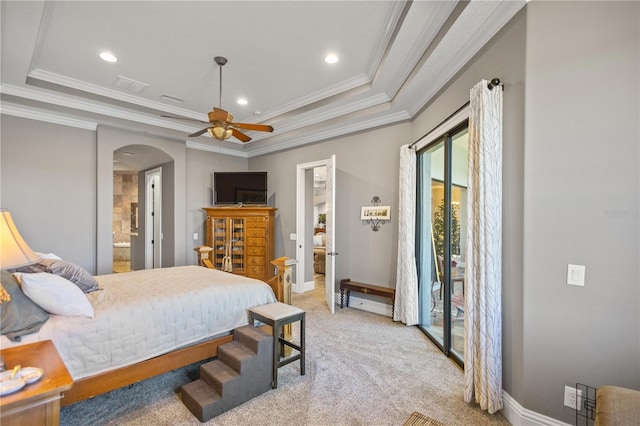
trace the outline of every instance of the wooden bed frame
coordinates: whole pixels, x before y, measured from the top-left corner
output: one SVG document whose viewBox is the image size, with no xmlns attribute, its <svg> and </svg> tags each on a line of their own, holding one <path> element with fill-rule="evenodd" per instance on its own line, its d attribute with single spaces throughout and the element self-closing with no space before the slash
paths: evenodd
<svg viewBox="0 0 640 426">
<path fill-rule="evenodd" d="M 128 366 L 98 374 L 75 381 L 73 387 L 64 393 L 61 406 L 69 405 L 140 381 L 210 358 L 217 357 L 218 347 L 233 340 L 234 335 L 230 334 L 184 348 Z M 293 262 L 283 257 L 270 262 L 277 268 L 277 275 L 267 282 L 272 288 L 278 300 L 290 304 L 290 295 L 291 271 Z M 270 334 L 271 330 L 269 326 L 263 326 Z"/>
</svg>

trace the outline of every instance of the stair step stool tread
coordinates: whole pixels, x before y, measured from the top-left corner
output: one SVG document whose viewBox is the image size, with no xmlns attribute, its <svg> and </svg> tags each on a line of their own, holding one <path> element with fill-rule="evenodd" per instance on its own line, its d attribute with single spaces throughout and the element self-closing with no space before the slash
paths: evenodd
<svg viewBox="0 0 640 426">
<path fill-rule="evenodd" d="M 218 349 L 218 360 L 224 362 L 237 371 L 242 374 L 242 367 L 245 362 L 255 357 L 258 354 L 240 342 L 234 340 L 234 341 L 221 345 Z"/>
<path fill-rule="evenodd" d="M 208 385 L 204 380 L 199 379 L 195 381 L 182 386 L 183 401 L 185 394 L 189 395 L 192 399 L 202 406 L 214 403 L 221 399 L 221 395 L 215 390 Z"/>
<path fill-rule="evenodd" d="M 271 339 L 271 334 L 268 333 L 259 328 L 249 325 L 234 330 L 234 339 L 238 341 L 243 343 L 257 353 L 259 349 L 260 343 L 265 341 Z"/>
<path fill-rule="evenodd" d="M 223 393 L 223 388 L 224 384 L 241 376 L 238 372 L 228 365 L 220 360 L 215 360 L 205 364 L 200 367 L 200 379 L 206 382 L 218 392 Z"/>
</svg>

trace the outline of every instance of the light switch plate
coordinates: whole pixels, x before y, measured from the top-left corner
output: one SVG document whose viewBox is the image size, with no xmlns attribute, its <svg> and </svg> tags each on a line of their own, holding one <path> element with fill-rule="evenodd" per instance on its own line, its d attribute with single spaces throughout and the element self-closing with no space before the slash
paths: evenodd
<svg viewBox="0 0 640 426">
<path fill-rule="evenodd" d="M 297 234 L 293 233 L 290 233 L 290 240 L 295 241 L 297 240 Z"/>
<path fill-rule="evenodd" d="M 571 285 L 584 286 L 585 284 L 585 265 L 578 265 L 568 264 L 567 275 L 567 284 Z"/>
</svg>

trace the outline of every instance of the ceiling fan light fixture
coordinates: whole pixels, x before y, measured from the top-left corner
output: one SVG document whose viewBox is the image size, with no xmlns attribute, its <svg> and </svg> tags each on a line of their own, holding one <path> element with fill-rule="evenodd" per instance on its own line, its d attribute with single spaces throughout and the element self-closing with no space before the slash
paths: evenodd
<svg viewBox="0 0 640 426">
<path fill-rule="evenodd" d="M 208 131 L 211 136 L 212 137 L 220 141 L 228 139 L 232 136 L 233 132 L 232 129 L 226 127 L 221 125 L 216 125 L 216 126 L 209 128 Z"/>
</svg>

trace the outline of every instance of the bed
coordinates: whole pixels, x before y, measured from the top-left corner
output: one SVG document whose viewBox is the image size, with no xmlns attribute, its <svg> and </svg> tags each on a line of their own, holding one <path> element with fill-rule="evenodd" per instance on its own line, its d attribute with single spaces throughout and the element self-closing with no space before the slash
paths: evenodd
<svg viewBox="0 0 640 426">
<path fill-rule="evenodd" d="M 11 341 L 4 333 L 1 338 L 1 348 L 43 340 L 52 340 L 74 380 L 74 387 L 65 394 L 62 404 L 66 405 L 217 355 L 217 346 L 232 340 L 231 330 L 248 323 L 247 309 L 276 301 L 272 287 L 261 281 L 198 266 L 181 266 L 105 275 L 95 277 L 99 290 L 84 293 L 93 311 L 93 319 L 87 313 L 72 316 L 51 314 L 36 332 L 22 335 L 19 341 Z M 2 287 L 12 276 L 3 271 Z M 23 274 L 20 278 L 29 280 L 39 274 Z"/>
</svg>

